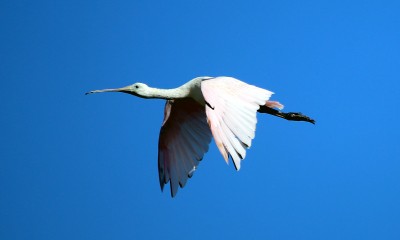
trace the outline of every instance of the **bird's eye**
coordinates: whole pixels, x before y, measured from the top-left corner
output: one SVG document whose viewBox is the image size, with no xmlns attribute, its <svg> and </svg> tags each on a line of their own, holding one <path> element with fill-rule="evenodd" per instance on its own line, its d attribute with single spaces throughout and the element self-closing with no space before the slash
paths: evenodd
<svg viewBox="0 0 400 240">
<path fill-rule="evenodd" d="M 137 89 L 140 87 L 137 85 L 133 86 Z"/>
</svg>

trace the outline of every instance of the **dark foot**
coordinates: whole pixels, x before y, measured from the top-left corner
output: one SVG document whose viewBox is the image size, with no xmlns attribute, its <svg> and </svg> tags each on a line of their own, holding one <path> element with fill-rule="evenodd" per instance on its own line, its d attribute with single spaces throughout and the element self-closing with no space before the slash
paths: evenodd
<svg viewBox="0 0 400 240">
<path fill-rule="evenodd" d="M 288 113 L 280 113 L 285 115 L 284 116 L 283 118 L 287 119 L 285 120 L 298 121 L 304 121 L 309 122 L 313 124 L 315 124 L 315 120 L 307 116 L 302 114 L 303 113 L 290 112 Z"/>
<path fill-rule="evenodd" d="M 260 109 L 257 111 L 261 113 L 266 113 L 272 115 L 283 118 L 290 121 L 302 121 L 309 122 L 313 124 L 315 124 L 315 120 L 314 120 L 307 116 L 300 113 L 293 112 L 285 113 L 275 109 L 267 107 L 268 106 L 260 106 Z"/>
</svg>

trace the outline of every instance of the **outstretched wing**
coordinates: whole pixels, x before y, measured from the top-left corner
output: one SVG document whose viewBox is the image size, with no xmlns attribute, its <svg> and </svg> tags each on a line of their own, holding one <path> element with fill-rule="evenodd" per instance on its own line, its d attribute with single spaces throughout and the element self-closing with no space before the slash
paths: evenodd
<svg viewBox="0 0 400 240">
<path fill-rule="evenodd" d="M 203 156 L 207 152 L 212 136 L 210 129 L 207 123 L 207 119 L 204 107 L 194 100 L 190 98 L 184 98 L 186 99 L 170 100 L 166 101 L 164 120 L 160 131 L 159 142 L 158 162 L 159 178 L 162 191 L 165 184 L 170 181 L 171 192 L 172 198 L 176 195 L 178 188 L 178 184 L 182 189 L 186 183 L 187 179 L 191 177 Z"/>
<path fill-rule="evenodd" d="M 245 158 L 246 153 L 246 149 L 250 147 L 252 140 L 255 136 L 255 132 L 257 120 L 256 115 L 257 111 L 261 105 L 265 105 L 267 101 L 273 93 L 267 90 L 251 85 L 230 77 L 218 77 L 206 80 L 201 83 L 201 89 L 206 102 L 206 114 L 208 118 L 208 122 L 217 145 L 226 162 L 228 162 L 228 157 L 231 156 L 236 169 L 239 170 L 241 160 Z"/>
</svg>

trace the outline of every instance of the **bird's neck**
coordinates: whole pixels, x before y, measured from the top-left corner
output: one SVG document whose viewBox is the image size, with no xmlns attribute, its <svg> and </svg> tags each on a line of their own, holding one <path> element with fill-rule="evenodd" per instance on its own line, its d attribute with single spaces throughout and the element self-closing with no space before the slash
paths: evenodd
<svg viewBox="0 0 400 240">
<path fill-rule="evenodd" d="M 144 97 L 143 95 L 140 97 L 148 98 L 152 98 L 167 99 L 167 100 L 187 98 L 189 97 L 194 99 L 195 100 L 199 103 L 203 105 L 205 104 L 205 101 L 203 95 L 201 91 L 201 79 L 194 79 L 177 88 L 169 89 L 161 89 L 149 87 L 148 88 Z"/>
<path fill-rule="evenodd" d="M 172 89 L 165 89 L 153 88 L 149 87 L 148 91 L 147 91 L 145 96 L 142 97 L 149 98 L 168 99 L 176 99 L 189 97 L 190 93 L 190 89 L 183 87 L 176 88 Z"/>
</svg>

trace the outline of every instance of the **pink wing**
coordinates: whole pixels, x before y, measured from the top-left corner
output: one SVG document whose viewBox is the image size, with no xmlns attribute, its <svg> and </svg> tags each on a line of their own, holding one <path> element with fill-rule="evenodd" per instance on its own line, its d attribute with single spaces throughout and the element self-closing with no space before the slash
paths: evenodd
<svg viewBox="0 0 400 240">
<path fill-rule="evenodd" d="M 210 129 L 207 123 L 207 119 L 204 108 L 205 107 L 190 98 L 175 100 L 167 100 L 165 108 L 165 114 L 163 124 L 160 131 L 159 142 L 158 165 L 160 185 L 162 190 L 166 184 L 170 181 L 171 191 L 172 198 L 176 195 L 178 188 L 178 184 L 182 189 L 186 183 L 187 179 L 191 177 L 203 156 L 208 151 L 208 147 L 212 137 Z"/>
<path fill-rule="evenodd" d="M 261 105 L 265 105 L 267 101 L 273 93 L 267 90 L 251 85 L 230 77 L 219 77 L 207 80 L 204 80 L 201 85 L 201 89 L 204 97 L 207 104 L 206 109 L 206 114 L 208 118 L 208 122 L 212 132 L 215 141 L 226 162 L 228 163 L 228 157 L 231 156 L 236 169 L 239 170 L 241 160 L 245 158 L 246 153 L 246 149 L 250 147 L 252 140 L 255 136 L 256 123 L 257 121 L 256 115 L 257 111 Z"/>
</svg>

